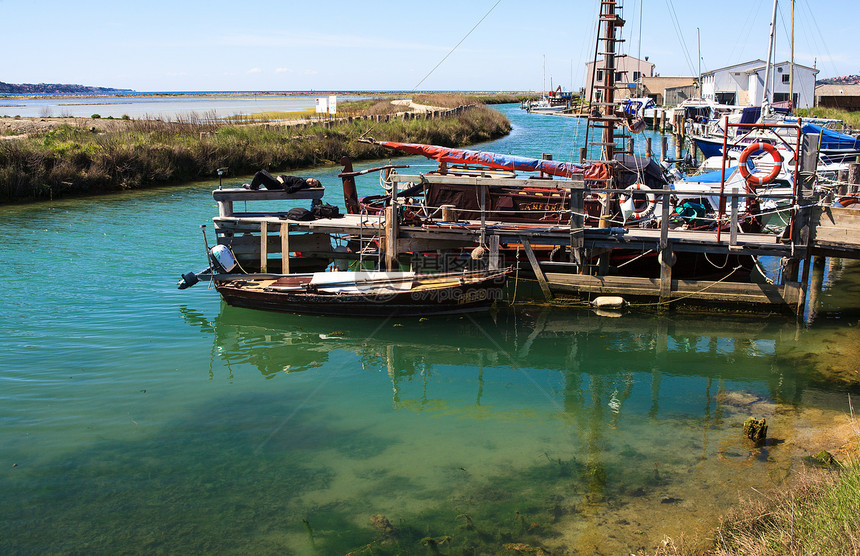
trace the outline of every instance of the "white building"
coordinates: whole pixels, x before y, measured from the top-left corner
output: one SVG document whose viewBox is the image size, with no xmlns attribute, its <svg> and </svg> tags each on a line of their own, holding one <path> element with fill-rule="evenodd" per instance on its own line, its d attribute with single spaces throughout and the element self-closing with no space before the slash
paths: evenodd
<svg viewBox="0 0 860 556">
<path fill-rule="evenodd" d="M 704 99 L 724 104 L 747 106 L 755 106 L 762 105 L 766 64 L 762 59 L 748 62 L 706 72 L 702 74 L 702 95 Z M 815 82 L 819 70 L 795 64 L 793 90 L 794 95 L 793 104 L 794 108 L 809 108 L 815 105 Z M 791 63 L 786 61 L 775 64 L 771 69 L 771 85 L 768 89 L 768 94 L 771 104 L 788 101 L 790 92 L 790 75 Z"/>
<path fill-rule="evenodd" d="M 655 65 L 645 60 L 641 60 L 632 56 L 615 56 L 615 85 L 620 89 L 615 96 L 616 100 L 638 96 L 637 87 L 643 77 L 654 77 L 654 71 Z M 585 97 L 586 99 L 593 98 L 595 102 L 601 102 L 603 89 L 598 88 L 591 97 L 592 81 L 593 77 L 598 85 L 602 85 L 604 80 L 604 73 L 605 61 L 601 57 L 597 62 L 597 72 L 594 71 L 594 62 L 587 63 Z"/>
</svg>

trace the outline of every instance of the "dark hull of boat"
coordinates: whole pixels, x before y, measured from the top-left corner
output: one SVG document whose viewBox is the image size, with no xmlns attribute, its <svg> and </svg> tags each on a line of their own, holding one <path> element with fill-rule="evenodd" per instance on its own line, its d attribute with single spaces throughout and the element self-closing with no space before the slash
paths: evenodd
<svg viewBox="0 0 860 556">
<path fill-rule="evenodd" d="M 461 285 L 395 293 L 341 294 L 312 293 L 301 291 L 267 291 L 247 289 L 229 282 L 216 285 L 217 290 L 228 305 L 254 309 L 312 315 L 371 317 L 401 316 L 408 317 L 459 314 L 487 310 L 496 299 L 501 299 L 507 272 L 489 275 L 486 279 L 470 281 Z"/>
</svg>

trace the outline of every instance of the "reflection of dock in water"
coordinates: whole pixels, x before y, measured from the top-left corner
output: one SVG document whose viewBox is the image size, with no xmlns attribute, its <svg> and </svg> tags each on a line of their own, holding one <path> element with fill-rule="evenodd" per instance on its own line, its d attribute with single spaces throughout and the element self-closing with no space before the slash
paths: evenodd
<svg viewBox="0 0 860 556">
<path fill-rule="evenodd" d="M 628 411 L 627 404 L 648 382 L 648 408 L 637 405 L 635 412 L 654 418 L 661 416 L 661 388 L 675 380 L 702 382 L 702 391 L 696 393 L 703 405 L 711 403 L 714 392 L 705 393 L 706 383 L 732 381 L 766 388 L 771 399 L 798 400 L 803 390 L 793 377 L 773 376 L 771 361 L 776 356 L 780 343 L 795 340 L 783 324 L 758 320 L 711 317 L 704 319 L 626 315 L 622 318 L 602 318 L 587 310 L 507 310 L 481 317 L 410 320 L 386 322 L 376 330 L 361 319 L 298 316 L 242 310 L 222 305 L 221 313 L 211 323 L 194 311 L 183 309 L 183 318 L 202 332 L 213 336 L 212 367 L 220 360 L 232 375 L 239 366 L 252 366 L 266 377 L 324 367 L 333 349 L 355 353 L 358 364 L 367 369 L 384 369 L 392 382 L 394 407 L 421 411 L 474 412 L 477 408 L 488 417 L 497 405 L 496 395 L 504 394 L 503 406 L 516 402 L 523 410 L 571 416 L 598 402 L 616 422 Z M 449 400 L 442 384 L 453 377 L 457 380 L 457 401 Z M 518 393 L 513 398 L 496 386 L 517 385 Z M 463 390 L 469 383 L 474 387 L 469 397 Z"/>
</svg>

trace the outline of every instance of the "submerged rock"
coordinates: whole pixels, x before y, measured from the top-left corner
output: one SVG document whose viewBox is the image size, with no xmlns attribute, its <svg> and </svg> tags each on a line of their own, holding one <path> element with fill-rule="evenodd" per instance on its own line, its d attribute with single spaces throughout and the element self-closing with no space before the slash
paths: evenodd
<svg viewBox="0 0 860 556">
<path fill-rule="evenodd" d="M 383 515 L 378 514 L 371 516 L 370 521 L 377 533 L 379 540 L 384 544 L 391 543 L 396 540 L 396 532 L 389 520 Z"/>
<path fill-rule="evenodd" d="M 743 429 L 744 435 L 758 444 L 762 443 L 766 440 L 768 427 L 767 426 L 765 418 L 757 419 L 753 417 L 749 417 L 744 423 Z"/>
</svg>

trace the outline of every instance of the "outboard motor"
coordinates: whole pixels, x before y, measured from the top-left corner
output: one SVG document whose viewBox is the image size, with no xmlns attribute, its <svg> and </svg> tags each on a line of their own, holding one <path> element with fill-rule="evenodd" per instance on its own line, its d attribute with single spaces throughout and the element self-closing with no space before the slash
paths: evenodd
<svg viewBox="0 0 860 556">
<path fill-rule="evenodd" d="M 210 266 L 199 272 L 189 272 L 182 275 L 178 285 L 178 289 L 182 290 L 192 286 L 199 282 L 199 275 L 206 273 L 229 273 L 237 266 L 237 262 L 229 248 L 223 245 L 216 245 L 209 250 Z"/>
<path fill-rule="evenodd" d="M 237 265 L 237 261 L 228 247 L 219 244 L 212 247 L 210 251 L 212 258 L 223 273 L 230 273 Z"/>
</svg>

